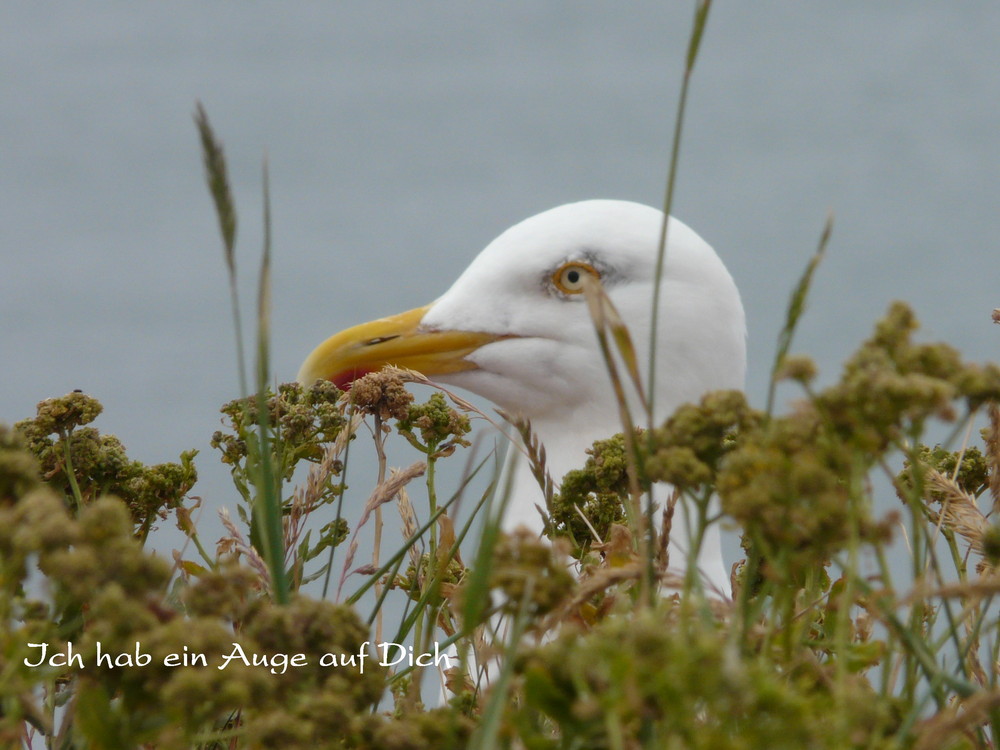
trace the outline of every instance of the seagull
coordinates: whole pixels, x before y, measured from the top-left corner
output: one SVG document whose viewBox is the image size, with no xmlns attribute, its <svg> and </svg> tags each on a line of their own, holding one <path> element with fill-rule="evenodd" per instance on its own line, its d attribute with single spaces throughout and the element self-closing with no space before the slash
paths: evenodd
<svg viewBox="0 0 1000 750">
<path fill-rule="evenodd" d="M 527 419 L 546 453 L 549 474 L 558 480 L 569 470 L 582 467 L 593 442 L 622 431 L 620 412 L 585 297 L 585 275 L 598 280 L 631 333 L 641 373 L 648 372 L 654 286 L 664 213 L 656 208 L 621 200 L 590 200 L 559 206 L 517 223 L 488 245 L 440 298 L 426 306 L 349 328 L 325 340 L 305 360 L 297 379 L 306 385 L 325 378 L 344 388 L 361 375 L 391 365 L 413 369 L 442 385 L 459 387 L 489 400 L 506 412 Z M 741 299 L 733 279 L 712 247 L 686 225 L 671 216 L 667 222 L 655 351 L 654 419 L 658 425 L 685 402 L 697 402 L 707 391 L 743 388 L 746 365 L 746 325 Z M 526 461 L 512 462 L 511 491 L 503 524 L 508 531 L 522 524 L 540 533 L 542 492 Z M 707 590 L 728 595 L 730 589 L 717 523 L 707 529 L 696 565 Z M 669 552 L 672 572 L 683 574 L 686 561 L 683 512 L 682 502 L 675 509 Z"/>
</svg>

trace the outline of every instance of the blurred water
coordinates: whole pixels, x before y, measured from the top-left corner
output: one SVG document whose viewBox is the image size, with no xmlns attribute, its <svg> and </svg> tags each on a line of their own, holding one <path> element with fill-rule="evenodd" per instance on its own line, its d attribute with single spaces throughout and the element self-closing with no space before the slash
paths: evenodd
<svg viewBox="0 0 1000 750">
<path fill-rule="evenodd" d="M 508 2 L 503 4 L 310 2 L 288 4 L 64 2 L 5 3 L 0 10 L 0 248 L 0 353 L 4 366 L 0 421 L 30 416 L 37 400 L 80 387 L 105 402 L 101 428 L 119 435 L 138 459 L 169 461 L 185 448 L 202 448 L 200 491 L 211 509 L 234 502 L 223 469 L 208 452 L 219 405 L 238 393 L 223 263 L 190 113 L 201 99 L 225 143 L 240 212 L 240 267 L 248 309 L 260 240 L 261 160 L 266 152 L 270 165 L 275 240 L 274 365 L 278 380 L 290 380 L 312 345 L 343 326 L 424 303 L 441 293 L 478 250 L 509 224 L 553 205 L 589 197 L 618 197 L 660 204 L 691 3 Z M 1000 5 L 989 0 L 811 3 L 759 0 L 715 4 L 693 83 L 675 211 L 719 250 L 741 287 L 750 322 L 750 397 L 760 405 L 788 291 L 812 252 L 828 210 L 836 214 L 835 234 L 795 348 L 814 355 L 828 379 L 893 298 L 914 304 L 930 338 L 946 338 L 974 359 L 995 358 L 1000 337 L 988 314 L 997 304 L 1000 165 Z"/>
</svg>

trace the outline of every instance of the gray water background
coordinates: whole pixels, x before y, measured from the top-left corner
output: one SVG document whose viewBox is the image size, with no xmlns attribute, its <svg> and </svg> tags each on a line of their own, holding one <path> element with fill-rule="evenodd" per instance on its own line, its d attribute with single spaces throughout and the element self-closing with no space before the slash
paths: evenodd
<svg viewBox="0 0 1000 750">
<path fill-rule="evenodd" d="M 558 204 L 591 197 L 615 197 L 661 205 L 678 88 L 693 5 L 688 2 L 504 2 L 87 3 L 6 1 L 0 8 L 0 383 L 0 422 L 31 416 L 38 400 L 80 388 L 105 403 L 98 426 L 121 437 L 133 456 L 149 463 L 175 459 L 180 450 L 196 448 L 210 524 L 216 508 L 236 503 L 225 472 L 207 445 L 221 404 L 239 393 L 223 259 L 191 117 L 197 99 L 204 103 L 225 146 L 240 215 L 238 255 L 246 310 L 251 313 L 261 234 L 261 161 L 266 152 L 270 167 L 274 241 L 273 365 L 277 381 L 292 380 L 302 359 L 318 341 L 345 326 L 426 303 L 442 292 L 482 247 L 511 223 Z M 751 401 L 763 405 L 773 350 L 789 292 L 812 252 L 828 212 L 835 213 L 834 235 L 794 349 L 815 357 L 827 383 L 893 298 L 910 301 L 923 323 L 922 338 L 947 340 L 973 360 L 997 359 L 1000 334 L 989 313 L 1000 304 L 1000 6 L 997 2 L 716 0 L 694 75 L 674 212 L 715 246 L 739 283 L 748 315 Z M 361 503 L 371 487 L 371 465 L 352 478 L 353 502 Z"/>
</svg>

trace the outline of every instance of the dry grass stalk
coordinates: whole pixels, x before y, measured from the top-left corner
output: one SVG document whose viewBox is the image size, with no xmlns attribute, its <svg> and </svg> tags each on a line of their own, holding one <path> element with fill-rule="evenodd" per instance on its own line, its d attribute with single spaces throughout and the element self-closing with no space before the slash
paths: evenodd
<svg viewBox="0 0 1000 750">
<path fill-rule="evenodd" d="M 977 554 L 983 555 L 983 538 L 990 527 L 990 522 L 979 509 L 974 497 L 962 490 L 955 481 L 932 469 L 927 473 L 926 480 L 928 489 L 943 494 L 941 504 L 942 508 L 940 512 L 928 509 L 929 516 L 934 523 L 942 525 L 965 539 Z"/>
<path fill-rule="evenodd" d="M 397 506 L 403 526 L 403 536 L 407 539 L 411 538 L 419 531 L 419 526 L 413 506 L 409 498 L 408 493 L 405 488 L 400 488 L 398 495 L 398 499 Z M 415 543 L 409 546 L 408 553 L 411 562 L 415 570 L 419 570 L 420 554 Z"/>
<path fill-rule="evenodd" d="M 939 586 L 917 586 L 906 596 L 899 600 L 899 606 L 908 606 L 918 600 L 933 601 L 939 599 L 954 599 L 979 600 L 1000 594 L 1000 576 L 983 576 L 978 578 Z"/>
<path fill-rule="evenodd" d="M 305 528 L 307 518 L 315 509 L 324 493 L 327 483 L 332 475 L 336 463 L 345 450 L 349 440 L 353 436 L 363 420 L 363 415 L 354 414 L 348 424 L 325 450 L 322 459 L 310 468 L 304 485 L 297 486 L 293 492 L 289 513 L 285 516 L 284 534 L 286 554 L 286 566 L 289 562 L 289 557 L 296 554 L 301 536 Z"/>
<path fill-rule="evenodd" d="M 398 377 L 404 382 L 413 383 L 430 387 L 442 393 L 458 408 L 466 413 L 473 414 L 485 420 L 505 438 L 517 450 L 527 456 L 525 449 L 520 442 L 505 430 L 502 422 L 498 422 L 471 403 L 436 383 L 431 381 L 427 377 L 420 373 L 409 369 L 392 366 L 383 367 L 383 372 L 388 372 Z M 512 423 L 505 413 L 497 408 L 497 412 L 505 422 Z"/>
<path fill-rule="evenodd" d="M 950 747 L 959 734 L 965 734 L 984 724 L 988 719 L 991 712 L 1000 706 L 1000 690 L 992 690 L 979 692 L 967 699 L 955 703 L 924 722 L 920 728 L 914 750 L 936 750 L 943 747 Z"/>
<path fill-rule="evenodd" d="M 680 492 L 674 488 L 664 507 L 662 514 L 662 521 L 657 556 L 658 568 L 661 572 L 666 571 L 669 567 L 669 543 L 672 527 L 675 508 L 680 499 Z"/>
<path fill-rule="evenodd" d="M 464 412 L 474 414 L 482 418 L 503 433 L 502 425 L 471 403 L 438 384 L 429 380 L 424 374 L 408 369 L 389 365 L 384 367 L 382 371 L 397 377 L 402 381 L 427 386 L 439 391 L 449 398 L 455 406 Z"/>
<path fill-rule="evenodd" d="M 600 281 L 589 274 L 583 274 L 583 287 L 592 321 L 604 348 L 605 344 L 604 333 L 610 332 L 640 404 L 645 412 L 649 413 L 649 406 L 643 386 L 636 350 L 627 327 Z M 627 430 L 634 426 L 631 417 L 626 417 L 628 410 L 623 389 L 619 392 L 619 385 L 617 372 L 608 347 L 605 351 L 606 362 L 620 400 L 619 406 L 623 416 L 623 428 Z"/>
<path fill-rule="evenodd" d="M 582 605 L 599 593 L 624 582 L 641 580 L 645 574 L 645 566 L 641 561 L 637 560 L 626 565 L 615 567 L 606 567 L 600 568 L 587 578 L 581 581 L 572 597 L 562 604 L 560 608 L 547 618 L 543 626 L 543 631 L 553 630 Z M 684 578 L 668 572 L 661 572 L 658 577 L 659 583 L 666 588 L 680 590 L 684 588 Z"/>
<path fill-rule="evenodd" d="M 271 580 L 267 565 L 255 548 L 247 541 L 233 521 L 227 509 L 223 507 L 219 511 L 220 518 L 229 535 L 220 539 L 217 545 L 217 554 L 221 555 L 229 553 L 234 553 L 245 558 L 248 564 L 259 576 L 263 588 L 270 588 Z"/>
<path fill-rule="evenodd" d="M 578 504 L 574 504 L 573 507 L 575 512 L 580 517 L 587 527 L 595 542 L 598 546 L 603 545 L 603 541 L 583 511 Z"/>
<path fill-rule="evenodd" d="M 985 439 L 986 457 L 989 468 L 989 488 L 992 499 L 992 513 L 996 514 L 1000 509 L 1000 405 L 992 402 L 988 408 L 989 426 L 985 432 Z"/>
<path fill-rule="evenodd" d="M 390 476 L 376 487 L 363 508 L 361 516 L 352 533 L 347 555 L 338 587 L 337 600 L 339 601 L 344 583 L 351 572 L 351 566 L 358 548 L 357 534 L 369 519 L 374 511 L 395 498 L 403 487 L 413 479 L 423 475 L 427 468 L 425 462 L 419 461 L 402 470 L 396 469 L 391 470 Z"/>
<path fill-rule="evenodd" d="M 555 484 L 547 467 L 547 459 L 544 446 L 533 431 L 530 421 L 518 415 L 513 415 L 497 409 L 499 415 L 508 423 L 517 430 L 521 438 L 522 452 L 528 460 L 531 471 L 543 492 L 546 507 L 544 511 L 549 512 L 555 490 Z"/>
</svg>

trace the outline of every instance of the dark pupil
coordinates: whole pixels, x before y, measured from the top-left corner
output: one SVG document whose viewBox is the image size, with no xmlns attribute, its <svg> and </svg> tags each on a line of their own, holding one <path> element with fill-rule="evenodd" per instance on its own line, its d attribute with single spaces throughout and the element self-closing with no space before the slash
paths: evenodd
<svg viewBox="0 0 1000 750">
<path fill-rule="evenodd" d="M 570 270 L 567 274 L 567 280 L 572 284 L 576 284 L 580 279 L 580 275 L 579 271 L 575 270 Z"/>
</svg>

